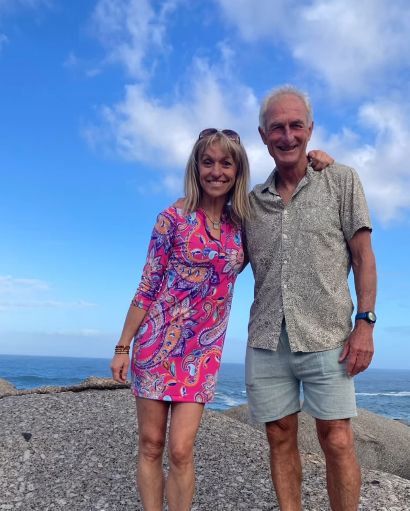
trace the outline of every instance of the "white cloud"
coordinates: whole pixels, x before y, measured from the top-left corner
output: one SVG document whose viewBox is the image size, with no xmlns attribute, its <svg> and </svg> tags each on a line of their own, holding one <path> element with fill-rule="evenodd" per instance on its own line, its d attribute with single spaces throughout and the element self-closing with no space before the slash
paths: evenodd
<svg viewBox="0 0 410 511">
<path fill-rule="evenodd" d="M 387 223 L 402 216 L 410 207 L 410 196 L 407 191 L 410 186 L 410 165 L 408 157 L 408 142 L 410 138 L 410 129 L 408 125 L 410 110 L 406 101 L 398 101 L 379 100 L 372 102 L 367 102 L 360 107 L 357 116 L 359 122 L 365 133 L 373 135 L 372 143 L 363 143 L 359 135 L 348 129 L 344 129 L 338 134 L 328 135 L 321 129 L 317 130 L 312 139 L 312 144 L 324 148 L 342 162 L 355 167 L 361 177 L 371 207 L 381 221 Z"/>
<path fill-rule="evenodd" d="M 149 63 L 146 57 L 154 51 L 163 52 L 168 49 L 164 39 L 166 17 L 173 11 L 177 4 L 176 0 L 164 2 L 157 12 L 148 0 L 100 0 L 95 7 L 92 19 L 92 26 L 95 34 L 107 51 L 106 62 L 111 63 L 118 63 L 124 66 L 131 77 L 138 79 L 146 79 L 149 75 L 156 62 L 155 58 Z"/>
<path fill-rule="evenodd" d="M 51 6 L 54 0 L 0 0 L 0 15 L 2 15 L 10 13 L 20 9 L 33 9 L 38 8 L 43 6 L 47 7 Z"/>
<path fill-rule="evenodd" d="M 324 79 L 334 92 L 361 96 L 383 82 L 388 85 L 397 84 L 397 70 L 410 69 L 409 61 L 405 56 L 410 53 L 410 3 L 405 0 L 390 2 L 383 0 L 320 0 L 309 2 L 297 2 L 293 0 L 283 0 L 274 3 L 269 0 L 242 0 L 235 2 L 228 0 L 218 0 L 223 12 L 228 20 L 237 27 L 242 37 L 248 41 L 268 40 L 274 47 L 282 49 L 285 42 L 290 54 L 316 77 Z"/>
<path fill-rule="evenodd" d="M 43 291 L 49 289 L 49 284 L 46 282 L 39 279 L 19 278 L 15 278 L 11 276 L 0 276 L 0 296 L 6 294 L 11 295 L 25 291 Z"/>
<path fill-rule="evenodd" d="M 84 300 L 68 301 L 63 301 L 44 297 L 50 290 L 50 285 L 46 282 L 40 279 L 24 278 L 15 278 L 11 276 L 0 276 L 0 311 L 6 311 L 22 309 L 44 308 L 73 309 L 80 309 L 94 307 L 96 304 L 88 302 Z"/>
<path fill-rule="evenodd" d="M 240 58 L 240 46 L 235 48 L 225 39 L 216 44 L 210 59 L 194 57 L 190 67 L 164 99 L 151 93 L 149 87 L 150 69 L 145 67 L 145 57 L 166 46 L 165 10 L 155 18 L 153 7 L 145 0 L 137 5 L 132 1 L 101 0 L 97 7 L 102 36 L 106 35 L 109 56 L 122 63 L 136 81 L 125 87 L 123 100 L 100 108 L 100 125 L 88 126 L 83 132 L 90 144 L 128 160 L 143 163 L 159 171 L 159 175 L 145 176 L 143 189 L 161 193 L 165 190 L 178 196 L 181 192 L 183 171 L 190 151 L 198 132 L 205 127 L 232 128 L 240 133 L 249 155 L 253 183 L 264 181 L 274 165 L 257 132 L 259 102 L 253 90 L 237 80 L 235 70 Z M 275 45 L 284 42 L 296 59 L 320 74 L 335 88 L 347 90 L 383 72 L 391 65 L 403 62 L 402 53 L 409 43 L 409 36 L 402 29 L 410 11 L 410 7 L 399 2 L 388 9 L 385 1 L 375 0 L 378 9 L 369 9 L 375 4 L 366 0 L 357 5 L 350 0 L 315 1 L 302 5 L 294 0 L 278 0 L 273 10 L 271 0 L 239 0 L 234 3 L 227 0 L 218 0 L 227 17 L 236 24 L 247 42 L 269 37 Z M 406 96 L 397 89 L 395 98 L 388 101 L 382 98 L 359 105 L 352 126 L 343 127 L 336 133 L 328 132 L 325 128 L 315 127 L 311 147 L 324 149 L 341 161 L 354 166 L 362 177 L 371 207 L 382 221 L 389 222 L 410 207 L 405 191 L 408 187 L 410 172 L 406 156 L 406 143 L 410 138 L 400 97 Z M 168 3 L 167 15 L 175 9 L 178 2 Z M 130 23 L 126 19 L 130 9 L 136 10 Z M 143 19 L 146 28 L 140 33 L 136 30 Z M 135 60 L 129 59 L 130 48 L 135 48 Z M 365 141 L 361 134 L 361 127 L 367 135 Z M 347 58 L 340 58 L 344 51 Z M 291 21 L 293 29 L 288 30 Z"/>
<path fill-rule="evenodd" d="M 111 141 L 113 145 L 112 150 L 117 152 L 126 159 L 144 162 L 159 168 L 166 168 L 165 172 L 171 172 L 163 184 L 173 190 L 177 188 L 175 180 L 175 172 L 181 176 L 191 149 L 199 131 L 207 127 L 229 128 L 237 130 L 245 139 L 256 132 L 258 104 L 256 98 L 250 89 L 240 84 L 227 83 L 224 77 L 227 64 L 226 47 L 224 47 L 224 57 L 221 64 L 210 65 L 205 59 L 195 59 L 190 73 L 192 80 L 180 93 L 175 93 L 175 100 L 170 103 L 162 102 L 158 99 L 149 97 L 144 86 L 137 84 L 126 87 L 124 100 L 111 107 L 106 106 L 101 111 L 104 123 L 101 127 L 88 127 L 84 133 L 87 139 L 94 144 Z M 255 119 L 254 126 L 250 125 L 249 119 Z"/>
</svg>

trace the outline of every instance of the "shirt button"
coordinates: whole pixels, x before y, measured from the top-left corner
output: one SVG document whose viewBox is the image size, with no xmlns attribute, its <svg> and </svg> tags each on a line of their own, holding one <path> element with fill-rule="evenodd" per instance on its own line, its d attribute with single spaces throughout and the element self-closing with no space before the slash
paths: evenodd
<svg viewBox="0 0 410 511">
<path fill-rule="evenodd" d="M 286 289 L 287 288 L 287 284 L 285 284 L 282 286 Z"/>
<path fill-rule="evenodd" d="M 285 260 L 283 262 L 284 264 L 288 264 L 286 263 L 289 261 Z"/>
<path fill-rule="evenodd" d="M 286 239 L 288 238 L 287 234 L 283 234 L 283 238 Z"/>
</svg>

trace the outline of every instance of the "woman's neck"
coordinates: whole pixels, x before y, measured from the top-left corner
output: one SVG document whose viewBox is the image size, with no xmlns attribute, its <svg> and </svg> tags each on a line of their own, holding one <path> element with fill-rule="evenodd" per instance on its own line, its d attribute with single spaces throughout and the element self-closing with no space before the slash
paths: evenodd
<svg viewBox="0 0 410 511">
<path fill-rule="evenodd" d="M 225 200 L 204 198 L 200 202 L 199 207 L 206 211 L 209 216 L 214 219 L 220 219 L 225 205 Z"/>
</svg>

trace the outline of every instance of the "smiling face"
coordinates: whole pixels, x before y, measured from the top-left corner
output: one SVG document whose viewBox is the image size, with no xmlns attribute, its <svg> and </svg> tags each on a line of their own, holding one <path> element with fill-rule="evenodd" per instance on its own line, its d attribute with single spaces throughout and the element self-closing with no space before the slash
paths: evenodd
<svg viewBox="0 0 410 511">
<path fill-rule="evenodd" d="M 205 148 L 204 152 L 200 155 L 198 164 L 199 176 L 199 181 L 202 191 L 202 195 L 203 199 L 208 200 L 223 199 L 226 203 L 229 193 L 235 184 L 237 173 L 237 167 L 232 156 L 221 149 L 220 143 L 216 142 Z"/>
<path fill-rule="evenodd" d="M 268 106 L 265 117 L 265 124 L 264 129 L 258 128 L 263 141 L 268 148 L 270 154 L 274 159 L 278 169 L 285 168 L 296 168 L 305 169 L 307 164 L 306 148 L 313 129 L 313 122 L 309 122 L 307 109 L 304 103 L 298 96 L 291 94 L 283 94 L 274 99 Z"/>
</svg>

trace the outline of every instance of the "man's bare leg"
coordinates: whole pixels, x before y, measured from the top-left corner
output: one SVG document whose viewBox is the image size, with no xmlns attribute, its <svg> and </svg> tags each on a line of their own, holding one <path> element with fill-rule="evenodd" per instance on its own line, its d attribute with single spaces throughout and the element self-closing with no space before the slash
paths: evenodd
<svg viewBox="0 0 410 511">
<path fill-rule="evenodd" d="M 302 470 L 300 456 L 297 443 L 298 419 L 298 415 L 294 414 L 272 422 L 266 423 L 266 428 L 267 436 L 270 448 L 271 472 L 273 484 L 275 489 L 281 511 L 301 511 L 301 492 Z"/>
<path fill-rule="evenodd" d="M 137 470 L 137 485 L 143 505 L 144 511 L 162 511 L 163 507 L 164 491 L 163 458 L 163 452 L 165 444 L 167 420 L 169 407 L 169 403 L 162 401 L 140 398 L 136 398 L 139 435 Z"/>
<path fill-rule="evenodd" d="M 316 424 L 319 440 L 326 459 L 327 485 L 330 503 L 332 511 L 357 511 L 360 497 L 361 475 L 355 451 L 353 432 L 351 426 L 350 419 L 334 420 L 322 420 L 316 419 Z"/>
</svg>

